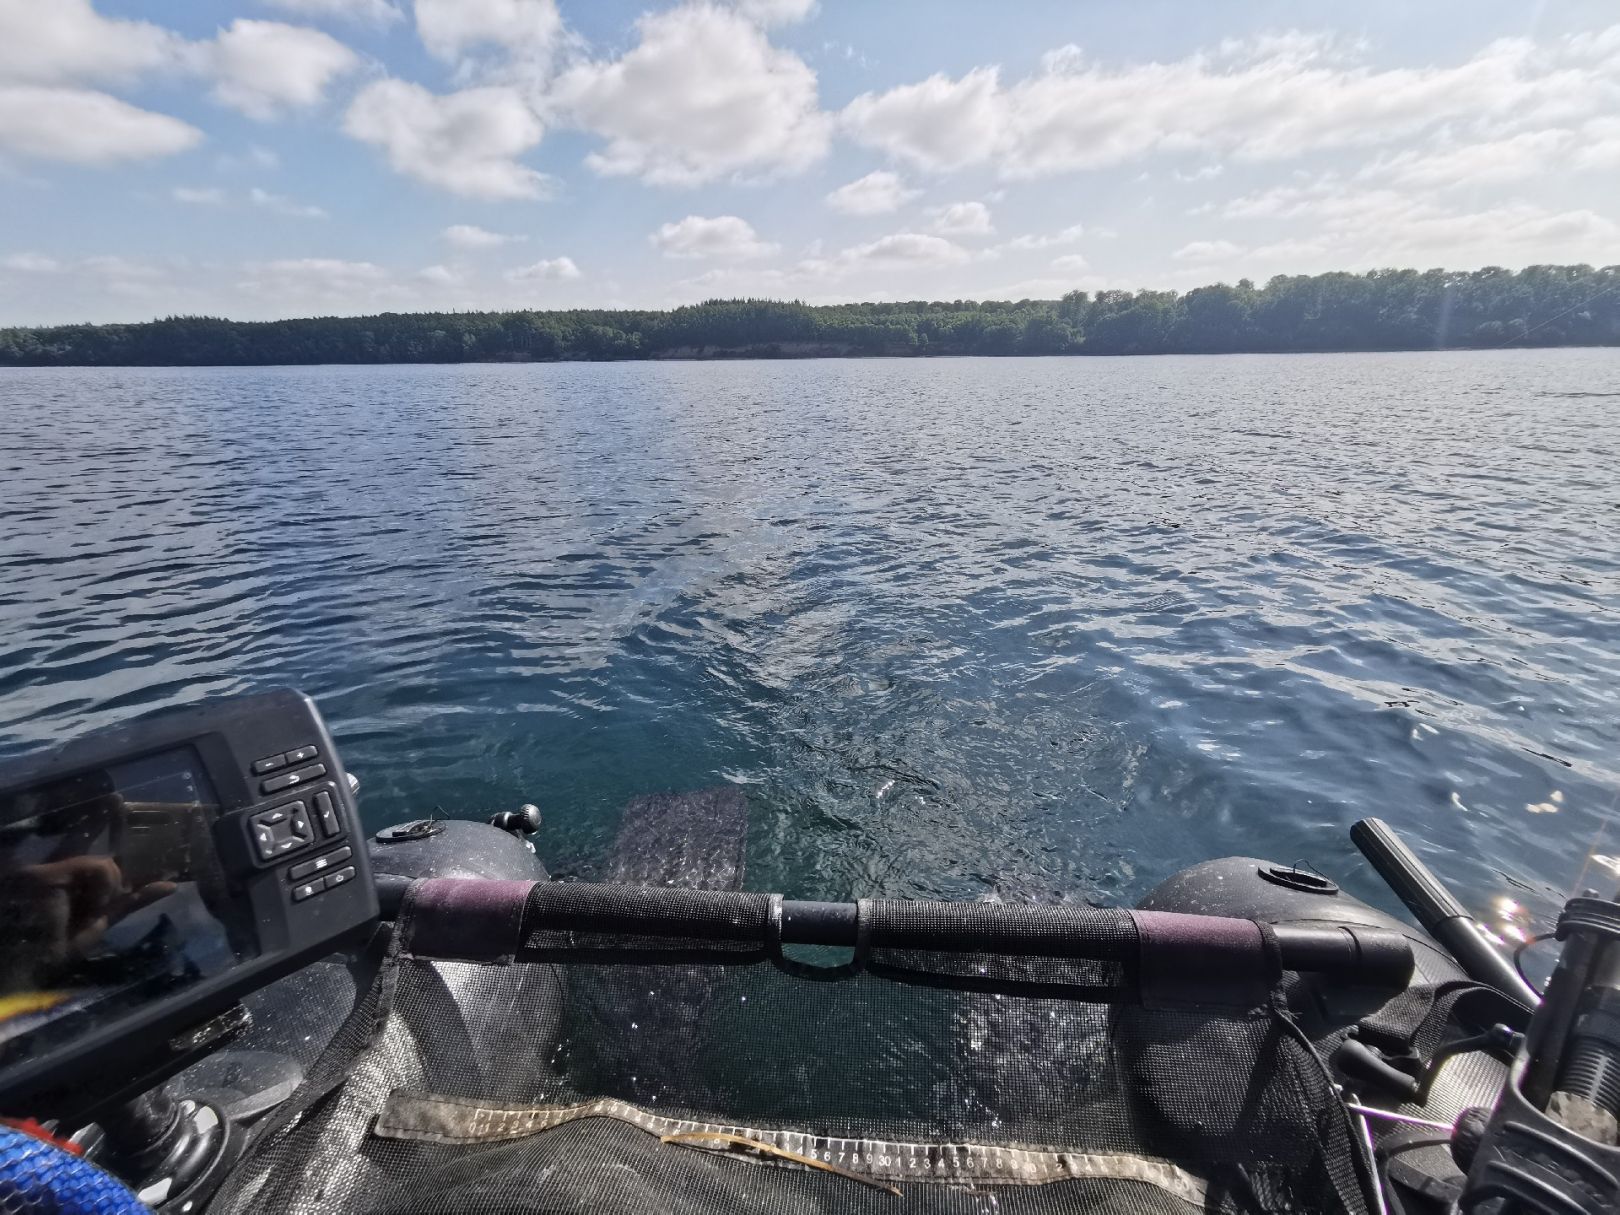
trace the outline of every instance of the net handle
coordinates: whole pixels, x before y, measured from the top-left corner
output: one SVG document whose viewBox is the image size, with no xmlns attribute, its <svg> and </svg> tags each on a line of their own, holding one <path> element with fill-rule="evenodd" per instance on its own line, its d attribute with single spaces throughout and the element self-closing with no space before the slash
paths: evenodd
<svg viewBox="0 0 1620 1215">
<path fill-rule="evenodd" d="M 868 899 L 849 904 L 795 902 L 795 922 L 790 930 L 788 923 L 788 901 L 778 894 L 769 895 L 766 923 L 766 954 L 773 966 L 790 976 L 818 981 L 836 981 L 853 977 L 864 970 L 869 959 L 871 943 L 871 916 Z M 848 942 L 854 954 L 847 962 L 831 965 L 818 965 L 787 957 L 783 945 L 790 943 L 838 946 Z"/>
<path fill-rule="evenodd" d="M 951 926 L 909 932 L 873 912 L 880 902 L 832 903 L 792 900 L 775 895 L 579 883 L 537 883 L 429 877 L 393 890 L 380 885 L 385 917 L 398 910 L 405 887 L 411 888 L 410 951 L 420 956 L 509 962 L 536 931 L 743 943 L 779 952 L 785 944 L 832 945 L 856 949 L 862 963 L 872 947 L 1141 963 L 1153 968 L 1155 955 L 1196 958 L 1204 969 L 1224 957 L 1237 963 L 1263 947 L 1284 970 L 1323 974 L 1345 984 L 1397 989 L 1409 983 L 1414 965 L 1411 943 L 1401 932 L 1350 925 L 1272 926 L 1235 918 L 1178 913 L 972 903 L 930 905 L 951 910 Z M 782 957 L 782 965 L 796 974 L 806 964 Z M 1136 930 L 1123 938 L 1116 929 L 1124 921 Z"/>
</svg>

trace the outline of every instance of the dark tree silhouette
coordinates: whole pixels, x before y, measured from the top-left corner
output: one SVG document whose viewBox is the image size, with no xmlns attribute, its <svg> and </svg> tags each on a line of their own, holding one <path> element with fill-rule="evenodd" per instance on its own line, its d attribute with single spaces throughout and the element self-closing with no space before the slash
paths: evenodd
<svg viewBox="0 0 1620 1215">
<path fill-rule="evenodd" d="M 144 323 L 0 329 L 0 365 L 226 365 L 900 355 L 1121 354 L 1378 350 L 1620 344 L 1620 267 L 1579 266 L 1531 266 L 1517 273 L 1493 266 L 1472 272 L 1398 270 L 1274 277 L 1262 288 L 1247 280 L 1177 292 L 1073 291 L 1058 300 L 913 302 L 819 306 L 754 299 L 717 300 L 669 311 L 594 310 L 397 314 L 255 322 L 181 316 Z"/>
</svg>

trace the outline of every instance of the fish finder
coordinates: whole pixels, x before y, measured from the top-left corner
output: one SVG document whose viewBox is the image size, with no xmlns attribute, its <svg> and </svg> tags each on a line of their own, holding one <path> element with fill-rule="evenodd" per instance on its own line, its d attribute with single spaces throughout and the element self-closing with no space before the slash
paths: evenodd
<svg viewBox="0 0 1620 1215">
<path fill-rule="evenodd" d="M 128 1074 L 172 1039 L 232 1006 L 240 996 L 362 935 L 377 919 L 378 907 L 350 782 L 321 716 L 308 696 L 284 688 L 160 713 L 71 742 L 51 753 L 0 768 L 0 1113 L 29 1115 L 34 1098 Z"/>
</svg>

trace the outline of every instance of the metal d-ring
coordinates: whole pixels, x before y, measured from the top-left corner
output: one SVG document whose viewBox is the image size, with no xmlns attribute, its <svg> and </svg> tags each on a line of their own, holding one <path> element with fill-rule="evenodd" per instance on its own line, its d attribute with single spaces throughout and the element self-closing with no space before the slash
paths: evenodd
<svg viewBox="0 0 1620 1215">
<path fill-rule="evenodd" d="M 768 903 L 765 944 L 768 958 L 775 967 L 790 976 L 818 981 L 838 981 L 859 975 L 865 967 L 870 945 L 870 918 L 867 913 L 867 900 L 858 900 L 853 955 L 849 962 L 831 966 L 820 966 L 788 958 L 783 950 L 783 897 L 779 894 L 772 894 Z"/>
</svg>

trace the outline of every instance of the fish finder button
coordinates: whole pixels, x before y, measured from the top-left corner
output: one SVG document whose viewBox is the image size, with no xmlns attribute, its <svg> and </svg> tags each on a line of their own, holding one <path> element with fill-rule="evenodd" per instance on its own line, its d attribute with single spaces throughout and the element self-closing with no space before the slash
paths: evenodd
<svg viewBox="0 0 1620 1215">
<path fill-rule="evenodd" d="M 268 861 L 288 854 L 308 845 L 313 840 L 313 833 L 306 806 L 301 800 L 253 815 L 249 823 L 256 851 L 260 860 Z"/>
<path fill-rule="evenodd" d="M 288 751 L 283 758 L 288 765 L 304 763 L 316 757 L 317 749 L 313 746 L 307 745 Z"/>
<path fill-rule="evenodd" d="M 286 755 L 278 754 L 255 760 L 251 765 L 251 772 L 255 775 L 262 775 L 273 772 L 287 765 L 289 761 Z"/>
<path fill-rule="evenodd" d="M 329 838 L 341 834 L 342 829 L 331 793 L 323 790 L 317 793 L 314 800 L 316 815 L 323 835 Z"/>
<path fill-rule="evenodd" d="M 300 882 L 314 874 L 320 873 L 348 861 L 352 855 L 352 849 L 344 847 L 319 857 L 292 866 L 288 871 L 288 878 L 295 882 Z"/>
<path fill-rule="evenodd" d="M 267 795 L 325 776 L 327 771 L 324 765 L 317 763 L 272 777 L 260 783 L 261 792 Z"/>
</svg>

